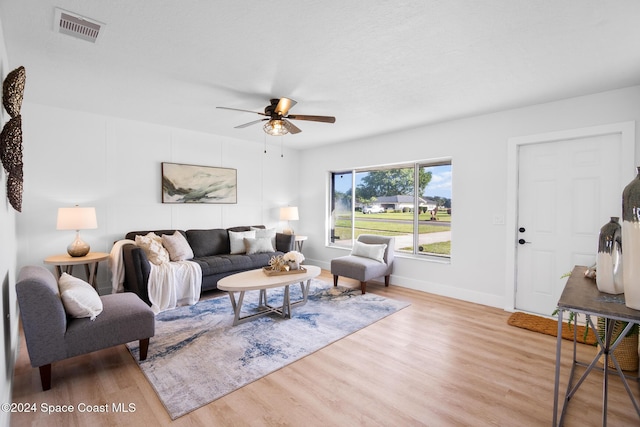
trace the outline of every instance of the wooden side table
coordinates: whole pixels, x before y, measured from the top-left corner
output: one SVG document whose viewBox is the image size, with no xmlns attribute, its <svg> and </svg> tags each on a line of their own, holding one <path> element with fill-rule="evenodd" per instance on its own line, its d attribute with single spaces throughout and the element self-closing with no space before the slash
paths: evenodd
<svg viewBox="0 0 640 427">
<path fill-rule="evenodd" d="M 88 283 L 92 285 L 97 291 L 96 277 L 97 279 L 97 271 L 99 262 L 109 259 L 109 254 L 101 252 L 89 252 L 86 256 L 80 257 L 72 257 L 67 254 L 56 255 L 50 256 L 44 259 L 44 263 L 47 264 L 54 265 L 58 280 L 63 273 L 72 274 L 73 267 L 77 265 L 84 265 L 86 274 L 88 279 Z"/>
<path fill-rule="evenodd" d="M 302 252 L 303 244 L 308 238 L 308 236 L 299 235 L 295 235 L 295 240 L 294 244 L 295 246 L 295 250 L 299 252 Z"/>
</svg>

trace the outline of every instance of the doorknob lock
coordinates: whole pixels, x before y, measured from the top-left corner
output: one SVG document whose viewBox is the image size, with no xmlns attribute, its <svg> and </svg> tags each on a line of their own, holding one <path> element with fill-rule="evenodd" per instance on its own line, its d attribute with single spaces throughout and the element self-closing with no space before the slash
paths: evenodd
<svg viewBox="0 0 640 427">
<path fill-rule="evenodd" d="M 522 245 L 524 244 L 528 244 L 532 243 L 524 240 L 526 239 L 520 239 L 519 238 L 518 243 Z"/>
</svg>

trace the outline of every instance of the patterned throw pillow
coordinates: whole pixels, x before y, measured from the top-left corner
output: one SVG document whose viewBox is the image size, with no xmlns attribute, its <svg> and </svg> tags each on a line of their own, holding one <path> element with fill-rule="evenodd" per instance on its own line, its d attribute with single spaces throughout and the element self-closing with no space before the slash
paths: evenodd
<svg viewBox="0 0 640 427">
<path fill-rule="evenodd" d="M 135 238 L 135 243 L 143 249 L 149 261 L 157 265 L 171 261 L 167 251 L 163 246 L 161 237 L 152 232 L 151 232 L 144 236 L 137 235 Z"/>
</svg>

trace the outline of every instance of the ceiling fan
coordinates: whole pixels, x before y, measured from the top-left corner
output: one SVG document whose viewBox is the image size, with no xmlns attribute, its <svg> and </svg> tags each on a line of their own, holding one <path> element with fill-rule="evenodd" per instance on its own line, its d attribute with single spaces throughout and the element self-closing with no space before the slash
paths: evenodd
<svg viewBox="0 0 640 427">
<path fill-rule="evenodd" d="M 244 128 L 258 123 L 264 121 L 266 122 L 263 128 L 266 133 L 270 135 L 277 136 L 284 135 L 288 133 L 296 134 L 302 131 L 289 120 L 303 120 L 327 123 L 335 123 L 335 117 L 329 116 L 307 115 L 290 115 L 289 111 L 297 102 L 288 98 L 281 98 L 279 99 L 270 99 L 270 105 L 264 108 L 264 113 L 241 109 L 226 107 L 215 107 L 221 109 L 249 112 L 267 117 L 236 126 L 234 128 Z"/>
</svg>

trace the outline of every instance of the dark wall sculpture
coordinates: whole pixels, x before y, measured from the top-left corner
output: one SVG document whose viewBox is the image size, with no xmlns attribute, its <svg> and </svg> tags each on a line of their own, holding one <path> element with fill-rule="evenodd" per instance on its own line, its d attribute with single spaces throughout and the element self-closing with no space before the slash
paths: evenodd
<svg viewBox="0 0 640 427">
<path fill-rule="evenodd" d="M 7 197 L 11 205 L 16 211 L 21 212 L 22 208 L 23 178 L 22 128 L 22 121 L 20 113 L 23 99 L 26 76 L 25 68 L 21 66 L 9 73 L 3 83 L 3 93 L 2 100 L 4 108 L 9 114 L 11 118 L 5 125 L 0 134 L 0 158 L 4 168 L 8 175 L 7 182 Z"/>
</svg>

